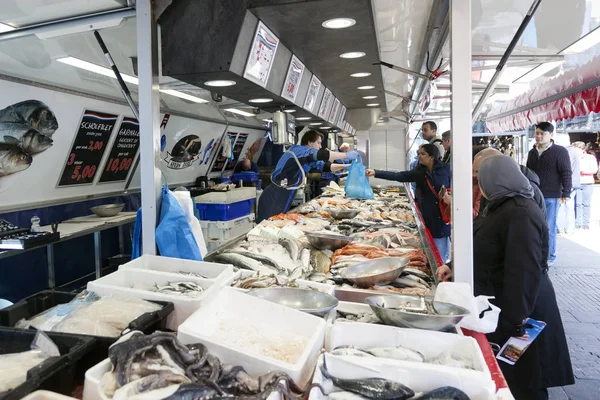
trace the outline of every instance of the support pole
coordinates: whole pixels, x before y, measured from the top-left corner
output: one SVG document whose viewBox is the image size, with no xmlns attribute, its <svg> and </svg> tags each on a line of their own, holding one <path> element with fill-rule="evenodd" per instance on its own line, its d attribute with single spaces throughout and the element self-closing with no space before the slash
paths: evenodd
<svg viewBox="0 0 600 400">
<path fill-rule="evenodd" d="M 142 253 L 156 255 L 156 246 L 155 233 L 160 202 L 161 186 L 161 173 L 158 167 L 160 159 L 160 106 L 158 72 L 158 43 L 157 26 L 153 13 L 152 0 L 137 0 L 136 5 L 136 15 L 139 94 L 140 154 L 141 193 L 142 207 Z"/>
<path fill-rule="evenodd" d="M 471 108 L 472 104 L 471 83 L 472 78 L 471 73 L 471 0 L 450 0 L 450 31 L 452 104 L 451 111 L 452 148 L 457 150 L 451 152 L 452 172 L 452 247 L 455 282 L 469 283 L 473 287 L 473 250 L 472 195 L 472 159 L 471 155 L 472 142 L 472 133 Z"/>
</svg>

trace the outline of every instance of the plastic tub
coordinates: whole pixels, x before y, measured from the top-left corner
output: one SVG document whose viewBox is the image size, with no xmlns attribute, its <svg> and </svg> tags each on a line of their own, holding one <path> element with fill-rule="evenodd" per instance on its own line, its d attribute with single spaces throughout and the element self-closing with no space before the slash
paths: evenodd
<svg viewBox="0 0 600 400">
<path fill-rule="evenodd" d="M 195 198 L 196 203 L 211 204 L 231 204 L 241 202 L 246 200 L 255 199 L 257 193 L 256 188 L 250 187 L 245 188 L 237 188 L 232 190 L 226 191 L 215 191 L 199 196 Z"/>
<path fill-rule="evenodd" d="M 210 352 L 220 358 L 221 362 L 244 367 L 249 374 L 256 376 L 263 375 L 270 371 L 278 371 L 287 373 L 302 388 L 310 379 L 324 340 L 325 323 L 324 319 L 317 317 L 251 296 L 230 288 L 223 288 L 211 301 L 196 312 L 179 327 L 178 337 L 182 343 L 187 344 L 200 342 L 206 345 Z M 239 336 L 241 340 L 248 339 L 247 343 L 268 343 L 273 347 L 263 346 L 252 350 L 245 342 L 234 343 L 226 336 L 234 336 L 238 329 L 245 329 L 245 335 Z M 298 351 L 286 361 L 275 358 L 266 352 L 281 349 L 290 350 L 295 344 Z M 258 336 L 273 335 L 270 342 Z M 226 328 L 220 329 L 222 324 L 229 324 L 230 330 Z M 291 336 L 297 336 L 297 341 L 293 344 Z M 257 336 L 255 340 L 251 340 L 253 335 Z M 280 339 L 280 344 L 274 341 Z"/>
<path fill-rule="evenodd" d="M 222 282 L 229 279 L 234 275 L 233 266 L 226 264 L 203 262 L 174 258 L 151 255 L 142 255 L 141 257 L 121 265 L 119 269 L 126 269 L 130 268 L 140 270 L 148 270 L 178 274 L 182 276 L 182 280 L 185 280 L 185 274 L 180 274 L 180 272 L 187 272 L 199 274 L 203 276 L 208 280 L 218 282 Z"/>
<path fill-rule="evenodd" d="M 0 400 L 18 400 L 32 392 L 41 389 L 49 390 L 63 394 L 70 394 L 74 386 L 74 377 L 81 371 L 77 370 L 81 360 L 94 350 L 95 344 L 95 338 L 68 334 L 49 332 L 46 333 L 59 349 L 61 356 L 49 358 L 42 363 L 28 371 L 26 382 L 9 391 L 0 393 Z M 28 351 L 37 331 L 0 327 L 0 354 L 16 353 Z"/>
<path fill-rule="evenodd" d="M 174 310 L 167 319 L 166 325 L 167 329 L 175 330 L 208 299 L 219 285 L 213 281 L 191 276 L 182 276 L 178 274 L 128 268 L 124 268 L 94 281 L 88 282 L 87 289 L 100 294 L 119 294 L 149 300 L 165 301 L 173 303 Z M 200 285 L 204 290 L 200 296 L 193 298 L 183 295 L 179 295 L 159 293 L 149 290 L 156 285 L 162 286 L 176 281 L 189 281 Z"/>
<path fill-rule="evenodd" d="M 255 219 L 255 214 L 250 214 L 228 221 L 200 221 L 203 233 L 205 239 L 212 240 L 232 240 L 250 231 L 255 225 L 254 223 Z"/>
<path fill-rule="evenodd" d="M 252 212 L 252 206 L 255 202 L 255 198 L 250 199 L 228 204 L 197 203 L 196 207 L 199 212 L 199 220 L 212 221 L 228 221 L 248 215 Z"/>
</svg>

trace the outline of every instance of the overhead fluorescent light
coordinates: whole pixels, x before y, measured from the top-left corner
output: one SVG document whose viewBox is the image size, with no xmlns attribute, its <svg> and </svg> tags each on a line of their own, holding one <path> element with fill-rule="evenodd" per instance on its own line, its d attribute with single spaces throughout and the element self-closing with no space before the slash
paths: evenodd
<svg viewBox="0 0 600 400">
<path fill-rule="evenodd" d="M 363 77 L 367 77 L 371 75 L 371 73 L 365 72 L 360 72 L 358 73 L 354 73 L 349 76 L 354 77 L 358 77 L 356 78 Z"/>
<path fill-rule="evenodd" d="M 541 64 L 534 68 L 512 82 L 514 83 L 528 83 L 542 76 L 550 71 L 555 68 L 561 65 L 565 61 L 561 60 L 562 61 L 558 61 Z"/>
<path fill-rule="evenodd" d="M 6 24 L 0 23 L 0 33 L 11 31 L 17 29 L 11 26 Z"/>
<path fill-rule="evenodd" d="M 376 87 L 372 86 L 360 86 L 356 89 L 363 90 L 368 90 L 373 89 Z"/>
<path fill-rule="evenodd" d="M 218 87 L 224 87 L 236 85 L 236 82 L 232 80 L 213 80 L 204 82 L 205 86 Z"/>
<path fill-rule="evenodd" d="M 379 106 L 379 103 L 371 103 L 367 104 L 367 106 L 372 107 Z"/>
<path fill-rule="evenodd" d="M 72 57 L 63 57 L 56 59 L 56 61 L 82 69 L 115 79 L 117 79 L 112 69 L 104 67 L 79 59 Z M 210 101 L 178 91 L 169 89 L 160 89 L 160 92 L 173 96 L 197 103 L 207 103 Z M 124 81 L 136 85 L 140 84 L 138 78 L 127 74 L 119 73 Z"/>
<path fill-rule="evenodd" d="M 72 57 L 65 57 L 56 59 L 56 61 L 82 69 L 102 75 L 116 79 L 116 78 L 112 69 L 104 67 L 79 59 Z M 122 79 L 126 82 L 138 85 L 138 78 L 133 76 L 121 73 Z"/>
<path fill-rule="evenodd" d="M 322 127 L 322 129 L 329 129 L 333 128 L 329 126 L 326 126 Z"/>
<path fill-rule="evenodd" d="M 364 96 L 361 98 L 366 99 L 374 99 L 378 97 L 374 95 L 370 95 L 372 96 Z"/>
<path fill-rule="evenodd" d="M 223 110 L 229 112 L 247 117 L 251 117 L 255 115 L 255 114 L 241 110 L 234 108 L 228 108 Z"/>
<path fill-rule="evenodd" d="M 341 29 L 350 27 L 356 24 L 356 20 L 349 18 L 337 18 L 333 19 L 327 20 L 322 23 L 322 26 L 329 29 Z"/>
<path fill-rule="evenodd" d="M 299 117 L 295 118 L 296 121 L 309 120 L 312 118 L 310 117 Z"/>
<path fill-rule="evenodd" d="M 262 121 L 272 123 L 273 121 L 274 120 L 268 119 L 262 119 Z"/>
<path fill-rule="evenodd" d="M 367 54 L 363 52 L 348 52 L 340 55 L 341 58 L 351 59 L 364 57 Z"/>
<path fill-rule="evenodd" d="M 250 102 L 253 103 L 266 103 L 274 101 L 272 100 L 274 99 L 266 98 L 256 98 L 254 99 L 247 100 Z"/>
<path fill-rule="evenodd" d="M 287 113 L 293 113 L 297 111 L 294 109 L 287 109 L 283 111 Z"/>
<path fill-rule="evenodd" d="M 575 54 L 580 53 L 594 46 L 600 42 L 600 27 L 598 27 L 588 33 L 566 48 L 557 54 Z"/>
<path fill-rule="evenodd" d="M 324 124 L 321 122 L 314 122 L 316 123 L 311 123 L 308 125 L 314 126 L 318 126 Z"/>
</svg>

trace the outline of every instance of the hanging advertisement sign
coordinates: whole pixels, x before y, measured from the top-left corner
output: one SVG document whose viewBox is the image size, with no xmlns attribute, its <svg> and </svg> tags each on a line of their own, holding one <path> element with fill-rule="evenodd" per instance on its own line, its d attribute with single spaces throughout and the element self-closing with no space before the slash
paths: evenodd
<svg viewBox="0 0 600 400">
<path fill-rule="evenodd" d="M 236 138 L 238 134 L 230 132 L 223 139 L 220 145 L 218 153 L 213 165 L 210 171 L 211 173 L 218 172 L 222 172 L 230 157 L 233 149 Z"/>
<path fill-rule="evenodd" d="M 103 168 L 99 183 L 115 182 L 125 181 L 130 171 L 139 148 L 140 141 L 139 128 L 139 122 L 134 118 L 124 117 L 117 132 L 116 138 L 113 143 L 108 159 Z"/>
<path fill-rule="evenodd" d="M 244 77 L 264 87 L 266 86 L 277 48 L 279 43 L 279 39 L 260 21 L 259 21 L 245 69 Z"/>
<path fill-rule="evenodd" d="M 339 99 L 335 98 L 334 99 L 332 109 L 329 116 L 328 122 L 332 123 L 334 125 L 337 120 L 338 114 L 340 107 L 341 104 Z"/>
<path fill-rule="evenodd" d="M 339 127 L 343 127 L 344 120 L 347 109 L 346 107 L 342 105 L 339 118 L 336 124 Z"/>
<path fill-rule="evenodd" d="M 320 80 L 313 74 L 310 82 L 309 87 L 303 108 L 312 113 L 316 105 L 317 96 L 322 84 Z"/>
<path fill-rule="evenodd" d="M 112 133 L 118 119 L 118 115 L 114 114 L 103 113 L 85 109 L 79 124 L 79 128 L 73 142 L 58 183 L 58 187 L 77 185 L 92 184 Z"/>
<path fill-rule="evenodd" d="M 326 120 L 329 115 L 330 112 L 333 104 L 333 96 L 332 91 L 326 88 L 319 110 L 318 116 L 323 119 Z"/>
<path fill-rule="evenodd" d="M 227 165 L 225 169 L 226 172 L 233 171 L 238 162 L 238 159 L 245 145 L 248 138 L 248 134 L 240 133 L 237 138 L 233 147 L 233 159 Z"/>
<path fill-rule="evenodd" d="M 305 68 L 304 64 L 293 54 L 287 73 L 284 83 L 283 88 L 281 95 L 282 97 L 294 102 L 296 98 L 301 80 L 304 72 Z"/>
</svg>

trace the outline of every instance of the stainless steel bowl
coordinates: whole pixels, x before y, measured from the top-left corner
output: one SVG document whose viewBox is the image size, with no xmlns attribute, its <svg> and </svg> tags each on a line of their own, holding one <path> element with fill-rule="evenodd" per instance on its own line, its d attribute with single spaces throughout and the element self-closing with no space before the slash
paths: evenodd
<svg viewBox="0 0 600 400">
<path fill-rule="evenodd" d="M 346 236 L 329 234 L 321 233 L 316 233 L 306 232 L 305 234 L 310 244 L 314 247 L 320 250 L 324 250 L 325 249 L 334 251 L 347 245 L 353 241 L 353 238 Z"/>
<path fill-rule="evenodd" d="M 333 218 L 338 219 L 351 219 L 357 216 L 361 211 L 359 210 L 353 210 L 331 209 L 327 210 L 327 211 Z"/>
<path fill-rule="evenodd" d="M 115 216 L 121 212 L 125 205 L 124 202 L 120 204 L 115 204 L 103 205 L 90 208 L 90 211 L 99 217 L 111 217 Z"/>
<path fill-rule="evenodd" d="M 339 301 L 331 295 L 310 289 L 278 287 L 270 288 L 251 290 L 248 294 L 288 307 L 314 315 L 322 317 L 328 314 L 331 310 L 337 306 Z"/>
<path fill-rule="evenodd" d="M 395 326 L 440 331 L 446 331 L 453 328 L 466 316 L 470 313 L 467 309 L 447 303 L 433 301 L 432 298 L 424 298 L 420 296 L 399 294 L 395 295 L 374 296 L 365 299 L 365 303 L 369 304 L 372 309 L 376 314 L 385 324 Z M 398 309 L 402 306 L 417 307 L 421 304 L 422 299 L 429 303 L 431 308 L 436 313 L 432 314 L 426 314 Z"/>
<path fill-rule="evenodd" d="M 376 284 L 387 284 L 397 279 L 410 261 L 407 257 L 383 257 L 342 269 L 341 274 L 342 278 L 352 281 L 359 287 L 369 287 Z"/>
</svg>

